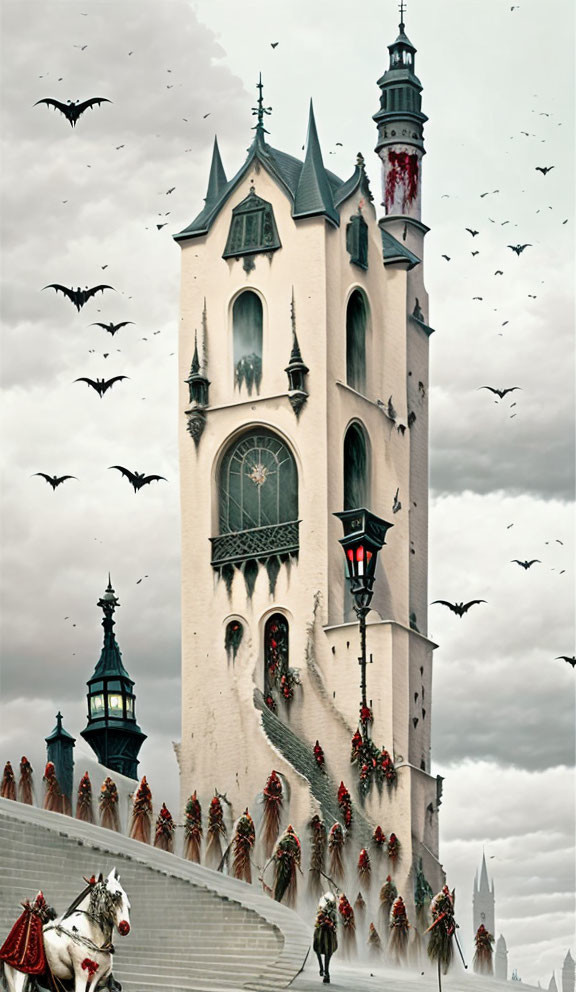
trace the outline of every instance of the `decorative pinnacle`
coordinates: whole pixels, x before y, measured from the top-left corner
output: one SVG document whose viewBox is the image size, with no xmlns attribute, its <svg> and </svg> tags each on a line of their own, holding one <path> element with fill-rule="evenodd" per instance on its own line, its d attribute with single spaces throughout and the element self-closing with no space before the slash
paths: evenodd
<svg viewBox="0 0 576 992">
<path fill-rule="evenodd" d="M 111 584 L 110 572 L 108 578 L 108 586 L 103 596 L 99 600 L 97 604 L 105 613 L 106 616 L 111 616 L 119 604 L 119 601 L 115 595 L 115 592 Z"/>
<path fill-rule="evenodd" d="M 296 336 L 296 327 L 295 306 L 294 291 L 294 287 L 292 286 L 291 302 L 290 306 L 291 318 L 291 324 L 294 337 Z"/>
<path fill-rule="evenodd" d="M 257 123 L 253 128 L 256 132 L 256 138 L 263 138 L 263 135 L 269 133 L 264 127 L 264 115 L 269 115 L 272 111 L 272 107 L 263 107 L 263 98 L 262 94 L 263 86 L 260 72 L 257 87 L 259 91 L 257 106 L 252 108 L 252 115 L 257 115 Z"/>
<path fill-rule="evenodd" d="M 404 22 L 405 3 L 404 0 L 400 0 L 400 6 L 399 4 L 400 14 L 400 18 L 401 18 L 399 27 L 401 32 L 403 32 L 405 27 Z"/>
<path fill-rule="evenodd" d="M 199 372 L 200 365 L 199 361 L 197 341 L 197 332 L 195 329 L 195 345 L 193 357 L 191 365 L 191 374 L 195 374 Z"/>
</svg>

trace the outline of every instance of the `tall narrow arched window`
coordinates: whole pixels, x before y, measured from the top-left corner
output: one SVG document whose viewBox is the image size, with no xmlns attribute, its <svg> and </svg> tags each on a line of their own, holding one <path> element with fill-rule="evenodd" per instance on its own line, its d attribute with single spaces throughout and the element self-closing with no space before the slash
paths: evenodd
<svg viewBox="0 0 576 992">
<path fill-rule="evenodd" d="M 360 392 L 365 392 L 366 386 L 366 338 L 368 310 L 365 298 L 359 290 L 354 290 L 349 299 L 346 314 L 346 383 Z"/>
<path fill-rule="evenodd" d="M 218 480 L 219 536 L 211 538 L 213 550 L 212 565 L 219 566 L 225 563 L 239 564 L 249 560 L 264 561 L 273 556 L 282 561 L 298 552 L 298 475 L 295 459 L 284 441 L 274 433 L 263 428 L 256 428 L 231 442 L 222 459 Z"/>
<path fill-rule="evenodd" d="M 264 694 L 267 695 L 272 689 L 281 686 L 282 676 L 286 675 L 289 665 L 289 628 L 288 621 L 283 614 L 277 613 L 269 617 L 265 625 L 264 638 Z"/>
<path fill-rule="evenodd" d="M 248 290 L 239 295 L 234 302 L 232 314 L 233 332 L 233 354 L 235 381 L 240 388 L 245 384 L 250 395 L 254 386 L 258 392 L 261 380 L 262 366 L 263 309 L 261 300 L 257 294 Z"/>
<path fill-rule="evenodd" d="M 344 495 L 343 499 L 344 509 L 369 508 L 370 500 L 369 468 L 366 436 L 358 424 L 353 423 L 347 430 L 344 441 Z"/>
</svg>

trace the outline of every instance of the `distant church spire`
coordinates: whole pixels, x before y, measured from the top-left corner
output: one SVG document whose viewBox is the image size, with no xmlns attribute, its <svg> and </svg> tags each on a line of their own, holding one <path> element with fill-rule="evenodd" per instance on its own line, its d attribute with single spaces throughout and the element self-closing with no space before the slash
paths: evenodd
<svg viewBox="0 0 576 992">
<path fill-rule="evenodd" d="M 571 955 L 570 950 L 569 949 L 564 960 L 562 970 L 562 992 L 575 992 L 575 980 L 576 976 L 575 971 L 575 962 Z"/>
<path fill-rule="evenodd" d="M 484 925 L 494 936 L 495 922 L 495 906 L 494 883 L 490 886 L 487 869 L 485 855 L 483 851 L 480 873 L 477 872 L 474 882 L 473 897 L 473 921 L 474 933 L 476 933 L 480 925 Z"/>
</svg>

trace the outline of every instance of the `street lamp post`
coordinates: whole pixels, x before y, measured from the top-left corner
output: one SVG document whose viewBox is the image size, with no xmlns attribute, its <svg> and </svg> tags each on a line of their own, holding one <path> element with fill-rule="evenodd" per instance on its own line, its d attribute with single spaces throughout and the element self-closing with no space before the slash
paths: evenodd
<svg viewBox="0 0 576 992">
<path fill-rule="evenodd" d="M 367 743 L 370 714 L 367 702 L 366 683 L 366 617 L 369 611 L 372 598 L 378 552 L 385 543 L 386 534 L 392 524 L 378 517 L 364 508 L 341 511 L 333 514 L 342 521 L 345 536 L 339 540 L 346 556 L 347 575 L 354 600 L 354 609 L 359 621 L 360 651 L 359 664 L 361 668 L 361 704 L 360 715 L 363 743 Z"/>
</svg>

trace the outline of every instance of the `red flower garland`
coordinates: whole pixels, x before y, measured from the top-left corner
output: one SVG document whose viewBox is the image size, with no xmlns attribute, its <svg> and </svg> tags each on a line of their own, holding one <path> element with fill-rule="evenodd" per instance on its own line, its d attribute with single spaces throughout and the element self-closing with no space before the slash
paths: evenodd
<svg viewBox="0 0 576 992">
<path fill-rule="evenodd" d="M 397 861 L 400 855 L 401 846 L 399 841 L 395 834 L 396 833 L 391 833 L 389 838 L 387 852 L 388 852 L 388 856 L 393 863 Z"/>
<path fill-rule="evenodd" d="M 300 867 L 301 861 L 301 844 L 292 826 L 290 824 L 280 839 L 274 855 L 275 878 L 274 893 L 274 900 L 281 902 L 286 894 L 286 905 L 294 906 L 296 899 L 297 871 Z"/>
<path fill-rule="evenodd" d="M 373 833 L 373 842 L 378 848 L 382 848 L 386 841 L 386 837 L 379 824 L 375 829 Z"/>
<path fill-rule="evenodd" d="M 61 791 L 55 772 L 55 767 L 53 762 L 49 761 L 46 765 L 43 780 L 46 788 L 44 802 L 44 809 L 49 811 L 60 812 L 64 812 L 64 797 Z"/>
<path fill-rule="evenodd" d="M 276 703 L 273 696 L 269 692 L 264 699 L 265 703 L 268 708 L 271 712 L 276 713 L 277 709 Z"/>
<path fill-rule="evenodd" d="M 107 776 L 101 787 L 99 799 L 100 821 L 100 826 L 120 832 L 120 826 L 118 808 L 118 794 L 116 785 L 110 777 Z"/>
<path fill-rule="evenodd" d="M 174 826 L 174 822 L 170 812 L 164 803 L 163 803 L 156 821 L 155 830 L 154 847 L 168 852 L 173 854 Z"/>
<path fill-rule="evenodd" d="M 76 818 L 84 822 L 91 823 L 95 823 L 94 816 L 92 798 L 92 787 L 88 772 L 85 772 L 79 783 L 78 789 L 76 811 Z"/>
<path fill-rule="evenodd" d="M 233 869 L 232 869 L 234 877 L 251 883 L 251 871 L 250 852 L 254 846 L 255 840 L 255 830 L 253 821 L 247 807 L 244 812 L 237 822 L 233 841 L 234 847 Z"/>
<path fill-rule="evenodd" d="M 341 894 L 339 899 L 338 910 L 342 920 L 343 927 L 353 930 L 355 929 L 355 916 L 353 908 L 345 894 Z"/>
<path fill-rule="evenodd" d="M 379 954 L 382 949 L 382 942 L 377 930 L 373 922 L 369 923 L 369 930 L 368 943 L 370 951 L 374 954 Z"/>
<path fill-rule="evenodd" d="M 189 860 L 200 864 L 201 841 L 203 832 L 202 827 L 202 819 L 201 806 L 195 790 L 187 802 L 185 810 L 185 836 L 184 857 Z"/>
<path fill-rule="evenodd" d="M 360 719 L 362 723 L 373 722 L 373 714 L 372 709 L 368 706 L 360 705 Z"/>
<path fill-rule="evenodd" d="M 390 938 L 389 947 L 392 958 L 398 964 L 405 963 L 408 943 L 408 931 L 410 927 L 407 917 L 404 903 L 402 897 L 398 896 L 394 902 L 390 919 Z"/>
<path fill-rule="evenodd" d="M 265 855 L 268 858 L 272 852 L 279 831 L 283 794 L 282 783 L 276 771 L 272 770 L 263 791 L 264 803 L 264 809 L 262 831 Z"/>
<path fill-rule="evenodd" d="M 207 861 L 218 867 L 222 856 L 221 837 L 226 836 L 226 829 L 223 819 L 223 812 L 221 802 L 217 795 L 212 798 L 209 809 L 207 833 L 208 838 L 206 850 Z"/>
<path fill-rule="evenodd" d="M 134 799 L 130 832 L 130 837 L 145 843 L 150 844 L 152 808 L 152 795 L 145 776 L 144 776 L 136 793 Z"/>
<path fill-rule="evenodd" d="M 360 852 L 357 865 L 358 875 L 361 881 L 368 887 L 371 879 L 371 864 L 368 852 L 363 848 Z"/>
<path fill-rule="evenodd" d="M 14 773 L 10 761 L 5 764 L 0 791 L 0 797 L 11 800 L 16 800 L 16 786 Z"/>
<path fill-rule="evenodd" d="M 330 856 L 330 874 L 337 879 L 341 879 L 344 873 L 343 858 L 344 836 L 342 827 L 337 821 L 330 830 L 328 843 Z"/>
<path fill-rule="evenodd" d="M 380 771 L 388 786 L 392 786 L 396 783 L 397 775 L 394 763 L 388 751 L 384 748 L 382 748 L 380 756 Z"/>
<path fill-rule="evenodd" d="M 352 809 L 352 804 L 350 794 L 344 785 L 345 784 L 341 781 L 338 791 L 338 804 L 343 815 L 344 823 L 347 829 L 350 829 L 353 814 Z"/>
<path fill-rule="evenodd" d="M 33 770 L 31 765 L 26 756 L 22 756 L 20 764 L 20 777 L 18 785 L 18 801 L 31 805 L 33 804 L 32 777 Z"/>
<path fill-rule="evenodd" d="M 357 760 L 359 755 L 362 748 L 363 740 L 360 732 L 357 728 L 351 740 L 351 762 L 353 763 Z"/>
<path fill-rule="evenodd" d="M 313 749 L 314 757 L 317 765 L 322 771 L 325 761 L 324 753 L 322 748 L 317 739 Z"/>
</svg>

